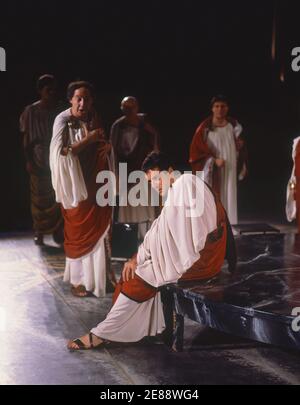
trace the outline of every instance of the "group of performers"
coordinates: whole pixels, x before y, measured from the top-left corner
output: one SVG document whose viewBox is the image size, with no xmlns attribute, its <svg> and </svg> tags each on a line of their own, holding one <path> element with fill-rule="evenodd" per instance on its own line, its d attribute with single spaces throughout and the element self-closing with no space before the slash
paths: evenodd
<svg viewBox="0 0 300 405">
<path fill-rule="evenodd" d="M 163 332 L 165 325 L 160 294 L 160 287 L 181 280 L 198 280 L 209 279 L 218 275 L 226 258 L 229 270 L 234 272 L 236 261 L 235 247 L 231 224 L 237 224 L 237 182 L 247 175 L 247 154 L 241 126 L 237 120 L 229 117 L 229 101 L 223 96 L 214 97 L 211 103 L 211 116 L 202 123 L 196 131 L 190 147 L 190 164 L 193 173 L 185 174 L 176 179 L 173 175 L 174 167 L 168 156 L 160 151 L 160 139 L 157 131 L 151 124 L 145 114 L 139 113 L 138 101 L 133 97 L 127 97 L 121 101 L 122 116 L 112 126 L 109 140 L 106 137 L 94 105 L 95 97 L 93 86 L 85 81 L 71 82 L 66 95 L 70 106 L 62 112 L 56 98 L 56 79 L 50 75 L 43 75 L 38 81 L 39 101 L 27 107 L 21 117 L 21 129 L 24 134 L 24 145 L 28 171 L 30 175 L 32 213 L 36 243 L 41 246 L 44 234 L 53 234 L 56 239 L 62 239 L 59 230 L 64 226 L 64 246 L 66 257 L 64 281 L 71 283 L 71 292 L 77 297 L 85 297 L 91 294 L 101 298 L 106 294 L 107 278 L 114 286 L 113 305 L 105 320 L 83 337 L 68 342 L 68 349 L 73 350 L 91 349 L 104 345 L 107 341 L 124 342 L 136 342 L 147 336 L 154 336 Z M 99 185 L 96 181 L 97 174 L 104 170 L 110 170 L 117 174 L 118 163 L 127 163 L 129 173 L 136 170 L 142 170 L 149 183 L 166 202 L 158 211 L 155 207 L 128 206 L 118 210 L 119 221 L 141 223 L 146 220 L 152 223 L 137 252 L 124 266 L 121 279 L 117 284 L 109 266 L 113 207 L 97 205 L 96 196 Z M 202 190 L 203 209 L 199 214 L 192 198 L 196 190 Z M 168 187 L 162 184 L 162 176 L 157 183 L 152 180 L 160 171 L 168 174 Z M 194 174 L 203 171 L 205 181 Z M 186 215 L 187 210 L 195 215 Z"/>
</svg>

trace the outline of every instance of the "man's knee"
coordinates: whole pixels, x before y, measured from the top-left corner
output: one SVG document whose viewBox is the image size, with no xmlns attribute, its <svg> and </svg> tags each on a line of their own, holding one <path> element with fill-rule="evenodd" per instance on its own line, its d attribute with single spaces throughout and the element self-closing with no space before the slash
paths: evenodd
<svg viewBox="0 0 300 405">
<path fill-rule="evenodd" d="M 157 292 L 157 289 L 144 282 L 139 276 L 135 276 L 135 278 L 128 281 L 123 281 L 122 276 L 116 287 L 115 292 L 113 296 L 113 303 L 115 303 L 121 292 L 123 294 L 134 301 L 141 303 L 147 301 L 155 296 Z"/>
</svg>

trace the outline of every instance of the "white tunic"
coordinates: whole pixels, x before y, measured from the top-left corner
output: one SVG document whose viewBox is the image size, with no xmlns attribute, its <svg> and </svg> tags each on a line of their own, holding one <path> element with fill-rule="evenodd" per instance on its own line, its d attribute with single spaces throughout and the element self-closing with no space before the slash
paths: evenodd
<svg viewBox="0 0 300 405">
<path fill-rule="evenodd" d="M 142 303 L 138 303 L 130 299 L 121 293 L 116 302 L 104 321 L 90 331 L 95 335 L 103 339 L 116 342 L 122 342 L 126 343 L 139 341 L 146 336 L 155 336 L 162 333 L 165 328 L 165 323 L 162 306 L 160 292 L 154 298 Z"/>
<path fill-rule="evenodd" d="M 54 123 L 52 140 L 50 146 L 50 165 L 52 178 L 52 182 L 56 195 L 56 201 L 62 204 L 65 209 L 70 209 L 78 207 L 79 203 L 87 199 L 88 195 L 80 163 L 79 158 L 68 152 L 67 156 L 63 156 L 61 152 L 63 145 L 63 134 L 71 118 L 71 110 L 68 109 L 57 116 Z M 91 252 L 77 259 L 73 259 L 66 257 L 66 264 L 64 276 L 64 282 L 70 282 L 73 286 L 83 285 L 87 291 L 92 292 L 96 297 L 105 296 L 106 290 L 106 266 L 105 239 L 108 229 L 100 238 Z M 80 140 L 83 135 L 78 132 L 77 141 Z"/>
<path fill-rule="evenodd" d="M 104 297 L 106 294 L 106 270 L 107 264 L 105 246 L 105 239 L 109 230 L 109 226 L 100 238 L 91 252 L 77 259 L 73 259 L 66 257 L 66 262 L 63 282 L 70 283 L 74 286 L 78 286 L 81 285 L 85 287 L 86 291 L 92 292 L 97 297 Z"/>
<path fill-rule="evenodd" d="M 68 109 L 57 116 L 54 123 L 53 132 L 50 148 L 50 166 L 52 179 L 52 183 L 56 196 L 56 201 L 62 204 L 65 209 L 71 209 L 77 207 L 81 201 L 86 200 L 88 195 L 80 163 L 79 158 L 71 153 L 68 153 L 65 157 L 61 153 L 63 146 L 63 135 L 68 123 L 71 119 L 71 109 Z"/>
<path fill-rule="evenodd" d="M 122 156 L 127 158 L 134 153 L 138 144 L 141 134 L 141 130 L 137 127 L 126 123 L 121 129 L 120 123 L 123 121 L 124 117 L 115 122 L 112 127 L 111 136 L 111 141 L 114 148 L 117 148 L 115 152 L 117 154 L 115 163 L 118 164 L 118 150 L 122 150 Z M 155 207 L 151 206 L 150 201 L 148 206 L 144 206 L 140 205 L 136 206 L 131 206 L 129 203 L 125 206 L 119 206 L 118 213 L 118 222 L 123 223 L 134 223 L 138 224 L 138 236 L 139 240 L 143 240 L 148 229 L 148 224 L 152 222 L 156 217 Z M 139 114 L 140 120 L 145 121 L 145 114 Z M 115 173 L 119 173 L 119 167 L 115 167 Z M 153 149 L 158 149 L 157 143 Z M 119 143 L 118 147 L 115 146 Z"/>
<path fill-rule="evenodd" d="M 200 251 L 204 248 L 208 234 L 215 230 L 217 226 L 217 213 L 214 198 L 207 186 L 195 176 L 187 174 L 180 177 L 169 191 L 168 198 L 160 216 L 154 222 L 138 252 L 138 263 L 136 274 L 152 286 L 157 287 L 170 283 L 177 282 L 181 277 L 200 257 Z M 147 336 L 154 336 L 162 332 L 165 327 L 160 292 L 154 298 L 142 303 L 138 303 L 125 296 L 121 293 L 104 321 L 90 331 L 100 338 L 120 342 L 136 342 Z M 195 201 L 199 201 L 199 199 L 203 201 L 199 206 L 195 205 Z M 195 187 L 197 187 L 199 195 L 195 195 Z M 173 206 L 172 202 L 179 203 Z"/>
<path fill-rule="evenodd" d="M 136 270 L 136 274 L 153 287 L 159 287 L 169 283 L 177 282 L 187 270 L 191 268 L 193 264 L 200 259 L 200 253 L 204 248 L 208 234 L 217 229 L 217 214 L 215 200 L 213 195 L 207 186 L 196 176 L 189 174 L 185 174 L 180 177 L 169 191 L 165 205 L 160 215 L 154 222 L 150 230 L 145 237 L 143 244 L 140 246 L 137 257 L 138 266 Z"/>
<path fill-rule="evenodd" d="M 219 127 L 209 132 L 207 142 L 210 149 L 214 152 L 216 157 L 225 160 L 225 166 L 221 169 L 221 193 L 220 197 L 224 207 L 227 212 L 231 224 L 238 224 L 237 199 L 237 153 L 235 139 L 241 134 L 241 127 L 239 124 L 234 128 L 229 122 L 225 127 Z M 212 184 L 211 178 L 207 175 L 210 171 L 209 168 L 213 162 L 209 159 L 204 169 L 205 175 L 205 179 L 211 186 Z"/>
<path fill-rule="evenodd" d="M 49 145 L 51 140 L 53 124 L 55 118 L 59 111 L 57 107 L 50 109 L 43 107 L 41 101 L 38 101 L 26 107 L 20 118 L 20 128 L 21 132 L 24 132 L 27 139 L 27 143 L 32 145 L 33 149 L 33 159 L 35 164 L 39 167 L 45 169 L 49 169 Z"/>
</svg>

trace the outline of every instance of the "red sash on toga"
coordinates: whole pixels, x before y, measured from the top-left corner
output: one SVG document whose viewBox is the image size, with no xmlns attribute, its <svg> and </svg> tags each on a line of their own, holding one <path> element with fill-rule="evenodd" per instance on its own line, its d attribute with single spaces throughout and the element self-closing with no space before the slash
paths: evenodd
<svg viewBox="0 0 300 405">
<path fill-rule="evenodd" d="M 87 200 L 80 202 L 77 208 L 69 209 L 62 208 L 62 212 L 64 217 L 64 230 L 65 238 L 64 245 L 66 256 L 73 259 L 79 258 L 91 252 L 110 224 L 112 210 L 110 206 L 102 207 L 98 206 L 96 200 L 96 195 L 97 191 L 101 185 L 96 183 L 96 177 L 99 172 L 103 170 L 108 170 L 107 155 L 107 146 L 95 144 L 91 144 L 83 151 L 78 155 L 80 162 L 88 194 Z"/>
</svg>

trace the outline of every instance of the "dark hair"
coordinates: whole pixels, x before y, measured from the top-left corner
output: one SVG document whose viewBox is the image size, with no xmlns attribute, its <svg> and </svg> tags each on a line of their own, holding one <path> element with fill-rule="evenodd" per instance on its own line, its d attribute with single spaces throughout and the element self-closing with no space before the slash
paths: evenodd
<svg viewBox="0 0 300 405">
<path fill-rule="evenodd" d="M 142 165 L 142 171 L 146 172 L 149 170 L 155 169 L 157 168 L 161 171 L 166 171 L 171 167 L 173 166 L 170 159 L 164 154 L 159 152 L 151 152 L 145 159 Z"/>
<path fill-rule="evenodd" d="M 74 81 L 76 82 L 72 82 L 68 85 L 67 92 L 67 99 L 69 100 L 73 97 L 74 93 L 77 89 L 82 88 L 82 87 L 88 89 L 93 99 L 94 97 L 95 99 L 95 94 L 93 85 L 90 83 L 86 81 Z"/>
<path fill-rule="evenodd" d="M 211 108 L 213 107 L 215 103 L 221 102 L 227 104 L 229 107 L 229 101 L 227 97 L 223 95 L 218 95 L 213 97 L 210 104 Z"/>
<path fill-rule="evenodd" d="M 40 76 L 37 81 L 36 84 L 37 91 L 40 92 L 43 88 L 47 86 L 56 85 L 57 82 L 54 76 L 49 74 L 45 74 L 41 76 Z"/>
</svg>

